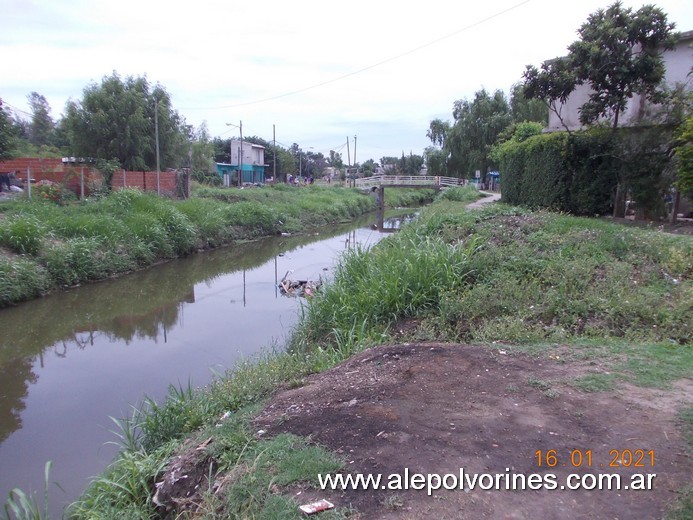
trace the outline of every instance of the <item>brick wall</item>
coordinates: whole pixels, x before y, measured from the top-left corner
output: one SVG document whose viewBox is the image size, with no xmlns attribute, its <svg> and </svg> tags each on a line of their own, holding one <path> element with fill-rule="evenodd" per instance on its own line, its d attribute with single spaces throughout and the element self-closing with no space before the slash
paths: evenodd
<svg viewBox="0 0 693 520">
<path fill-rule="evenodd" d="M 100 184 L 103 180 L 101 173 L 97 170 L 85 165 L 65 163 L 59 158 L 42 159 L 36 158 L 19 158 L 0 162 L 0 173 L 11 172 L 20 172 L 15 175 L 21 182 L 26 182 L 28 171 L 34 182 L 45 180 L 61 184 L 79 196 L 81 192 L 81 174 L 84 173 L 84 186 L 85 196 L 89 196 L 89 187 L 94 184 Z M 144 191 L 157 192 L 157 172 L 129 171 L 120 170 L 114 173 L 112 181 L 112 189 L 121 189 L 125 187 L 132 187 L 141 189 Z M 159 174 L 159 186 L 161 194 L 176 195 L 177 171 L 166 171 Z M 189 194 L 188 189 L 185 194 Z"/>
<path fill-rule="evenodd" d="M 126 187 L 138 188 L 144 191 L 157 192 L 157 172 L 131 171 L 120 170 L 115 172 L 112 179 L 112 187 L 114 190 Z M 173 171 L 159 172 L 159 178 L 158 182 L 160 193 L 168 195 L 176 195 L 177 172 Z"/>
</svg>

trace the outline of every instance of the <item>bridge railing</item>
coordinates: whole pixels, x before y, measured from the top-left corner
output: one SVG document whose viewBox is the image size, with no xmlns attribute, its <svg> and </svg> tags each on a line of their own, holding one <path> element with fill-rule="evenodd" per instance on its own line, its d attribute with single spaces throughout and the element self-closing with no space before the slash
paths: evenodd
<svg viewBox="0 0 693 520">
<path fill-rule="evenodd" d="M 461 184 L 461 179 L 451 177 L 439 176 L 426 176 L 416 175 L 412 176 L 392 175 L 374 175 L 376 176 L 355 179 L 355 187 L 361 187 L 384 186 L 390 185 L 407 186 L 407 185 L 416 186 L 456 186 Z"/>
</svg>

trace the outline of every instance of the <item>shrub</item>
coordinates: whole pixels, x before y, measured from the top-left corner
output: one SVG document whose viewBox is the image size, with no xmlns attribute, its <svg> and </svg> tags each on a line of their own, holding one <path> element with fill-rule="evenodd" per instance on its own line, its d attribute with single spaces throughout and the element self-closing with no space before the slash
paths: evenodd
<svg viewBox="0 0 693 520">
<path fill-rule="evenodd" d="M 21 215 L 21 214 L 7 220 L 4 226 L 0 228 L 0 243 L 6 246 L 17 253 L 23 254 L 36 255 L 39 251 L 45 231 L 44 227 L 38 219 L 32 215 Z"/>
</svg>

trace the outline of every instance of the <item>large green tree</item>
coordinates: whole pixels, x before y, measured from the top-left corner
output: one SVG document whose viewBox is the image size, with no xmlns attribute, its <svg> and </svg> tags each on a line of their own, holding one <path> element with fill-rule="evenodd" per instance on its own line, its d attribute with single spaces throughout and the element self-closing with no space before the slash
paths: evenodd
<svg viewBox="0 0 693 520">
<path fill-rule="evenodd" d="M 8 109 L 3 104 L 2 99 L 0 99 L 0 160 L 5 160 L 13 157 L 16 146 L 16 131 L 12 121 L 11 115 Z"/>
<path fill-rule="evenodd" d="M 35 92 L 33 92 L 27 96 L 32 113 L 29 131 L 30 142 L 37 146 L 46 145 L 50 145 L 54 143 L 55 124 L 50 115 L 50 106 L 45 97 Z"/>
<path fill-rule="evenodd" d="M 540 123 L 544 126 L 548 125 L 549 110 L 546 104 L 542 100 L 538 99 L 528 98 L 525 93 L 525 85 L 522 83 L 516 83 L 511 87 L 510 102 L 510 108 L 512 116 L 512 121 L 517 124 L 527 122 L 533 122 Z"/>
<path fill-rule="evenodd" d="M 105 159 L 117 159 L 123 168 L 131 170 L 154 170 L 157 164 L 156 155 L 157 126 L 158 133 L 160 165 L 161 169 L 180 166 L 188 162 L 189 140 L 182 118 L 172 109 L 170 96 L 159 83 L 152 88 L 145 77 L 128 77 L 123 79 L 115 72 L 110 76 L 104 77 L 100 85 L 93 83 L 84 89 L 82 101 L 69 101 L 66 108 L 65 127 L 69 136 L 71 152 L 76 155 Z"/>
<path fill-rule="evenodd" d="M 445 176 L 447 173 L 447 152 L 442 149 L 432 146 L 425 148 L 425 160 L 429 175 L 440 176 Z"/>
<path fill-rule="evenodd" d="M 675 24 L 668 22 L 666 14 L 660 9 L 652 5 L 646 5 L 636 11 L 622 6 L 621 2 L 617 2 L 606 9 L 600 9 L 591 15 L 578 31 L 580 39 L 568 46 L 568 56 L 544 63 L 539 71 L 535 66 L 528 66 L 524 74 L 524 86 L 527 97 L 547 100 L 556 112 L 556 102 L 564 103 L 578 85 L 587 84 L 592 89 L 588 99 L 580 108 L 580 121 L 587 126 L 600 120 L 609 120 L 614 128 L 618 127 L 620 117 L 632 97 L 637 94 L 652 102 L 661 103 L 665 98 L 662 82 L 665 72 L 662 50 L 672 49 L 676 41 L 674 32 Z"/>
<path fill-rule="evenodd" d="M 496 166 L 490 156 L 491 147 L 495 144 L 498 136 L 512 122 L 512 117 L 507 99 L 503 91 L 497 90 L 491 95 L 483 89 L 475 93 L 474 100 L 459 100 L 454 103 L 453 115 L 455 122 L 447 134 L 445 146 L 449 153 L 448 166 L 450 171 L 460 177 L 473 177 L 476 169 L 484 173 Z"/>
<path fill-rule="evenodd" d="M 580 38 L 568 47 L 568 56 L 544 63 L 540 71 L 529 65 L 524 74 L 526 95 L 531 98 L 545 99 L 560 118 L 559 108 L 579 85 L 588 85 L 590 89 L 589 99 L 579 108 L 581 124 L 588 125 L 607 120 L 615 132 L 619 125 L 620 116 L 625 110 L 630 99 L 637 95 L 652 103 L 663 103 L 667 98 L 663 83 L 665 68 L 662 54 L 663 50 L 672 49 L 676 43 L 675 24 L 668 22 L 666 14 L 660 9 L 652 5 L 646 5 L 636 11 L 622 6 L 621 2 L 616 2 L 607 8 L 596 10 L 578 30 Z M 614 201 L 614 217 L 624 217 L 628 168 L 622 168 L 617 174 L 617 180 Z M 623 163 L 627 165 L 629 150 L 627 146 L 623 150 Z"/>
</svg>

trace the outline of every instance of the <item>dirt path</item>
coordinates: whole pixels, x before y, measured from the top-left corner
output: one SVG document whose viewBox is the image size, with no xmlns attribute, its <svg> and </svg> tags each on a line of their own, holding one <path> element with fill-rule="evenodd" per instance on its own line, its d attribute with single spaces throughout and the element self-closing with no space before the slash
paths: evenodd
<svg viewBox="0 0 693 520">
<path fill-rule="evenodd" d="M 497 201 L 501 199 L 501 193 L 495 193 L 483 192 L 486 196 L 474 202 L 467 205 L 467 208 L 479 208 L 486 204 Z"/>
<path fill-rule="evenodd" d="M 383 346 L 363 352 L 330 371 L 309 377 L 305 386 L 278 392 L 257 420 L 256 426 L 271 435 L 286 431 L 309 437 L 346 458 L 349 472 L 384 475 L 412 473 L 459 474 L 461 467 L 468 474 L 539 474 L 543 479 L 553 472 L 559 489 L 570 473 L 615 473 L 627 484 L 634 473 L 655 474 L 653 491 L 622 490 L 618 491 L 525 490 L 521 491 L 436 490 L 429 497 L 425 490 L 384 490 L 327 492 L 316 490 L 293 490 L 301 504 L 326 497 L 340 507 L 354 506 L 359 512 L 357 518 L 412 519 L 476 518 L 551 519 L 577 518 L 660 519 L 679 490 L 690 482 L 690 453 L 675 423 L 679 405 L 692 402 L 693 381 L 679 381 L 671 392 L 624 386 L 606 393 L 583 393 L 565 384 L 595 365 L 562 362 L 560 358 L 539 360 L 522 355 L 512 355 L 501 348 L 431 343 Z M 643 467 L 624 467 L 623 450 L 644 450 Z M 536 451 L 540 450 L 544 458 L 550 449 L 558 455 L 557 467 L 539 467 Z M 591 468 L 587 463 L 588 449 L 591 453 Z M 651 453 L 656 459 L 652 468 Z"/>
</svg>

